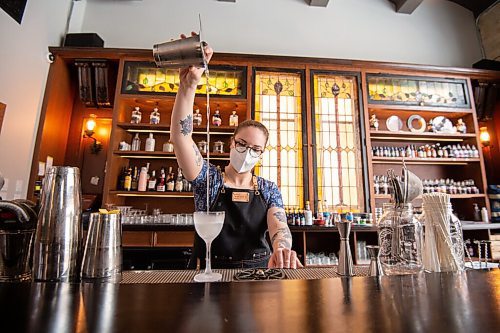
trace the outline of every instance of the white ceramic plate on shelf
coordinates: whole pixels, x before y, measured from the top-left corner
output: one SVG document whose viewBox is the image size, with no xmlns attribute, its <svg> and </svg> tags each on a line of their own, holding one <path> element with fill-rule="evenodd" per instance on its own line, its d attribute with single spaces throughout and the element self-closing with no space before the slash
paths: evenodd
<svg viewBox="0 0 500 333">
<path fill-rule="evenodd" d="M 424 132 L 426 130 L 427 124 L 425 120 L 422 116 L 418 115 L 412 115 L 408 118 L 407 122 L 407 126 L 411 132 L 420 133 Z"/>
<path fill-rule="evenodd" d="M 403 126 L 403 121 L 398 116 L 394 115 L 387 118 L 386 123 L 387 129 L 392 132 L 397 132 L 402 130 Z"/>
</svg>

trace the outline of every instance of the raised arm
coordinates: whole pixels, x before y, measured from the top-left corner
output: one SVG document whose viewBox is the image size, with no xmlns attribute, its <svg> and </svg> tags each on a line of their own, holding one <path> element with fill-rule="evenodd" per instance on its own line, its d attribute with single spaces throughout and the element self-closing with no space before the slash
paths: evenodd
<svg viewBox="0 0 500 333">
<path fill-rule="evenodd" d="M 284 209 L 280 207 L 271 207 L 267 213 L 268 228 L 273 248 L 273 253 L 268 264 L 268 268 L 293 268 L 302 267 L 302 265 L 298 259 L 295 251 L 291 250 L 292 244 L 292 236 L 288 226 Z"/>
<path fill-rule="evenodd" d="M 185 178 L 190 181 L 194 180 L 200 172 L 202 167 L 203 159 L 195 143 L 192 138 L 193 124 L 193 109 L 196 87 L 203 75 L 204 69 L 191 66 L 180 70 L 180 83 L 173 108 L 171 120 L 171 134 L 170 139 L 173 143 L 176 157 L 179 165 L 183 172 Z M 205 46 L 205 53 L 207 57 L 207 62 L 211 59 L 213 52 L 209 46 Z M 184 34 L 180 38 L 186 38 Z"/>
</svg>

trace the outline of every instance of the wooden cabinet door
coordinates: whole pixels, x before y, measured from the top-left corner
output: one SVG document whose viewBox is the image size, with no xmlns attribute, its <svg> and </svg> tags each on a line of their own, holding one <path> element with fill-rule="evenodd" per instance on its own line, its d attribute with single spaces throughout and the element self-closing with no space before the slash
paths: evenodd
<svg viewBox="0 0 500 333">
<path fill-rule="evenodd" d="M 154 243 L 154 247 L 192 247 L 194 242 L 194 231 L 162 231 L 160 232 L 155 232 Z"/>
<path fill-rule="evenodd" d="M 148 231 L 124 231 L 122 235 L 122 247 L 153 247 L 153 233 Z"/>
</svg>

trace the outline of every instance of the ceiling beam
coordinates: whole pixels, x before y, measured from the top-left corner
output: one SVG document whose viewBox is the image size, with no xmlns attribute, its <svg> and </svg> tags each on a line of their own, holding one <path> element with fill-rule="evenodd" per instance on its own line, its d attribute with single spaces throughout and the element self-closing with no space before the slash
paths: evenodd
<svg viewBox="0 0 500 333">
<path fill-rule="evenodd" d="M 305 0 L 307 4 L 309 4 L 311 6 L 323 7 L 327 7 L 329 0 Z"/>
<path fill-rule="evenodd" d="M 406 14 L 412 14 L 415 9 L 424 1 L 422 0 L 388 0 L 395 4 L 396 10 L 396 12 Z"/>
</svg>

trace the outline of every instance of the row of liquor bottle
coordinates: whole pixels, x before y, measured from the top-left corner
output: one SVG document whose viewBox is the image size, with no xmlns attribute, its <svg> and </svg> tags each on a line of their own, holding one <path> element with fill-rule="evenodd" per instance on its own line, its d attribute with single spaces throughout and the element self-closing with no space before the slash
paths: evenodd
<svg viewBox="0 0 500 333">
<path fill-rule="evenodd" d="M 133 111 L 132 111 L 130 123 L 134 124 L 138 124 L 142 123 L 142 113 L 139 106 L 135 106 Z M 158 108 L 156 106 L 150 114 L 149 120 L 149 124 L 160 124 L 161 115 Z M 203 117 L 199 109 L 196 109 L 193 114 L 192 119 L 191 119 L 194 126 L 200 126 L 203 121 Z M 221 126 L 223 122 L 219 109 L 216 109 L 212 117 L 212 125 L 217 126 Z M 239 120 L 236 110 L 233 110 L 228 122 L 229 126 L 238 126 Z"/>
<path fill-rule="evenodd" d="M 354 214 L 348 211 L 346 205 L 339 205 L 330 210 L 327 204 L 326 200 L 318 200 L 318 210 L 315 217 L 311 210 L 309 201 L 306 201 L 305 209 L 301 209 L 296 207 L 286 207 L 285 212 L 288 225 L 299 226 L 310 226 L 314 225 L 327 226 L 333 226 L 334 224 L 335 217 L 340 218 L 344 217 L 346 220 L 360 224 L 369 224 L 373 222 L 372 215 L 371 213 L 358 213 Z"/>
<path fill-rule="evenodd" d="M 136 165 L 132 170 L 132 167 L 124 167 L 119 175 L 118 186 L 118 190 L 128 191 L 151 192 L 192 192 L 192 184 L 184 178 L 180 168 L 177 169 L 177 175 L 174 173 L 172 165 L 168 169 L 168 175 L 165 171 L 164 167 L 160 168 L 158 178 L 156 175 L 156 170 L 149 170 L 149 162 L 146 167 L 141 167 L 140 172 Z"/>
<path fill-rule="evenodd" d="M 438 192 L 452 194 L 480 194 L 479 188 L 475 184 L 474 180 L 470 179 L 461 181 L 457 181 L 452 179 L 446 178 L 448 179 L 426 179 L 422 181 L 423 185 L 423 193 L 429 193 Z M 374 178 L 374 190 L 375 194 L 391 194 L 393 190 L 391 185 L 389 184 L 388 177 L 383 175 L 376 175 Z M 402 181 L 401 179 L 398 180 Z"/>
<path fill-rule="evenodd" d="M 132 140 L 131 144 L 124 141 L 120 141 L 118 150 L 122 151 L 141 151 L 142 147 L 142 141 L 138 133 L 136 133 Z M 149 135 L 145 142 L 144 151 L 149 152 L 156 152 L 156 140 L 153 135 L 153 133 L 149 133 Z M 225 143 L 221 141 L 214 141 L 212 153 L 224 153 L 224 147 Z M 174 153 L 174 147 L 173 143 L 169 140 L 163 144 L 162 148 L 162 152 Z M 208 145 L 206 141 L 202 140 L 197 143 L 197 145 L 201 153 L 206 154 L 208 149 Z"/>
<path fill-rule="evenodd" d="M 381 157 L 393 157 L 424 158 L 479 158 L 479 152 L 475 145 L 461 145 L 459 144 L 442 146 L 438 143 L 431 145 L 427 144 L 418 147 L 414 145 L 409 145 L 405 147 L 398 147 L 382 146 L 372 147 L 372 156 Z"/>
</svg>

